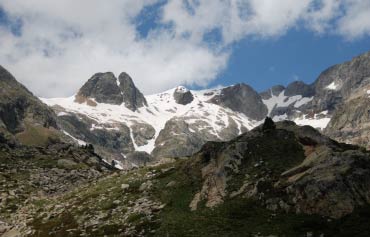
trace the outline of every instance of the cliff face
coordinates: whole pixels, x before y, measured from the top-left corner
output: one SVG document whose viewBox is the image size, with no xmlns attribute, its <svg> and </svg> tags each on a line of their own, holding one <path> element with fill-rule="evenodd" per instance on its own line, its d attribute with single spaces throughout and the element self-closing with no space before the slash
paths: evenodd
<svg viewBox="0 0 370 237">
<path fill-rule="evenodd" d="M 0 132 L 4 134 L 8 138 L 12 137 L 25 144 L 43 145 L 51 139 L 57 139 L 57 127 L 56 116 L 52 110 L 48 106 L 44 104 L 15 79 L 7 70 L 0 66 Z"/>
</svg>

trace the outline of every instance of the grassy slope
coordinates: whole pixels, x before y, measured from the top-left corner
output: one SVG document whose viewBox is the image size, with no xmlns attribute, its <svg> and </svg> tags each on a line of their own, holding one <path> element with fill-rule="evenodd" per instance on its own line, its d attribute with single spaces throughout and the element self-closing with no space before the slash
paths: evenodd
<svg viewBox="0 0 370 237">
<path fill-rule="evenodd" d="M 352 215 L 339 220 L 330 220 L 316 216 L 290 214 L 269 211 L 250 200 L 239 198 L 232 199 L 213 209 L 202 207 L 194 212 L 190 211 L 189 204 L 200 185 L 199 174 L 189 172 L 186 162 L 180 160 L 175 164 L 176 169 L 162 174 L 160 170 L 167 167 L 163 166 L 155 168 L 146 168 L 126 174 L 117 175 L 98 182 L 95 186 L 79 189 L 74 192 L 60 198 L 53 204 L 66 203 L 79 208 L 72 208 L 67 211 L 44 223 L 39 220 L 33 223 L 34 227 L 39 230 L 34 236 L 47 236 L 51 231 L 57 236 L 66 236 L 67 230 L 77 228 L 72 234 L 77 235 L 79 232 L 76 219 L 89 213 L 106 212 L 119 207 L 113 204 L 113 200 L 120 199 L 124 200 L 120 206 L 129 205 L 129 201 L 139 198 L 142 194 L 139 190 L 140 185 L 145 180 L 144 176 L 150 169 L 158 174 L 153 179 L 154 185 L 148 196 L 167 204 L 162 211 L 156 214 L 154 220 L 148 221 L 144 215 L 134 214 L 126 220 L 138 230 L 146 229 L 145 236 L 267 236 L 271 234 L 282 236 L 306 236 L 307 232 L 311 232 L 316 236 L 323 234 L 327 236 L 370 236 L 368 222 L 370 215 L 370 209 L 366 208 L 355 211 Z M 107 217 L 117 224 L 107 224 L 103 223 L 95 229 L 86 230 L 89 236 L 119 236 L 125 227 L 122 218 L 125 208 L 123 211 Z M 118 187 L 123 183 L 130 183 L 130 187 L 125 193 Z M 176 185 L 170 188 L 165 186 L 171 181 L 176 181 Z M 99 201 L 103 195 L 105 198 L 104 202 Z M 151 232 L 154 228 L 155 232 Z"/>
</svg>

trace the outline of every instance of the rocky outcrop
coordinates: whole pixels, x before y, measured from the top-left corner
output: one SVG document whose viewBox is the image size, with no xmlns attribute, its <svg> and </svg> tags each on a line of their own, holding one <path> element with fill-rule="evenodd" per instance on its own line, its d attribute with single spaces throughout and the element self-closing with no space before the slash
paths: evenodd
<svg viewBox="0 0 370 237">
<path fill-rule="evenodd" d="M 314 83 L 315 90 L 316 94 L 314 99 L 312 102 L 312 109 L 321 111 L 326 110 L 330 112 L 335 110 L 337 106 L 342 103 L 351 96 L 352 93 L 360 88 L 367 87 L 370 83 L 370 51 L 351 60 L 351 61 L 333 66 L 323 72 Z"/>
<path fill-rule="evenodd" d="M 257 121 L 261 120 L 266 116 L 268 111 L 266 106 L 263 102 L 260 95 L 254 90 L 250 86 L 243 84 L 239 84 L 222 89 L 220 94 L 213 97 L 210 102 L 229 108 L 234 111 L 240 112 L 244 114 L 248 117 Z"/>
<path fill-rule="evenodd" d="M 76 102 L 86 102 L 80 99 L 83 98 L 86 100 L 89 98 L 95 99 L 96 102 L 101 103 L 116 104 L 118 105 L 123 103 L 123 99 L 120 88 L 117 83 L 117 80 L 113 73 L 109 72 L 104 73 L 98 73 L 92 76 L 81 88 L 76 96 Z"/>
<path fill-rule="evenodd" d="M 194 133 L 190 131 L 189 126 L 185 121 L 181 120 L 174 119 L 167 122 L 164 129 L 160 132 L 158 137 L 155 142 L 156 146 L 152 153 L 154 157 L 170 158 L 188 156 L 192 155 L 195 152 L 204 144 L 204 139 L 198 134 Z"/>
<path fill-rule="evenodd" d="M 329 136 L 342 142 L 360 145 L 369 149 L 370 147 L 370 118 L 369 114 L 370 108 L 370 99 L 366 89 L 365 91 L 360 90 L 357 96 L 355 95 L 349 99 L 342 105 L 336 109 L 330 122 L 324 132 Z"/>
<path fill-rule="evenodd" d="M 308 85 L 301 81 L 297 81 L 290 83 L 286 88 L 284 92 L 284 94 L 287 96 L 291 96 L 300 95 L 303 97 L 311 97 L 315 95 L 315 91 L 312 85 Z"/>
<path fill-rule="evenodd" d="M 30 143 L 36 145 L 44 145 L 52 140 L 58 139 L 56 116 L 53 111 L 44 104 L 15 79 L 7 70 L 0 66 L 0 130 L 6 137 L 16 137 L 18 141 L 26 144 Z"/>
<path fill-rule="evenodd" d="M 192 102 L 194 98 L 191 92 L 192 91 L 190 91 L 183 87 L 179 87 L 177 88 L 176 88 L 173 95 L 175 99 L 176 103 L 184 105 L 188 104 Z"/>
<path fill-rule="evenodd" d="M 95 101 L 99 103 L 104 103 L 118 105 L 124 104 L 127 108 L 133 111 L 137 110 L 136 109 L 147 105 L 146 99 L 142 93 L 137 89 L 132 80 L 130 76 L 126 73 L 121 73 L 117 79 L 112 72 L 107 72 L 105 73 L 98 73 L 92 76 L 81 88 L 77 94 L 75 101 L 79 103 L 83 103 L 86 102 L 90 105 L 94 106 L 96 105 Z"/>
<path fill-rule="evenodd" d="M 147 102 L 143 94 L 138 90 L 134 84 L 132 78 L 126 73 L 124 72 L 119 75 L 118 79 L 119 83 L 119 87 L 120 87 L 123 99 L 123 101 L 126 107 L 134 111 L 138 108 L 145 106 L 147 106 Z"/>
<path fill-rule="evenodd" d="M 58 116 L 58 121 L 60 125 L 68 134 L 74 138 L 84 142 L 88 144 L 93 144 L 97 153 L 102 156 L 109 160 L 115 159 L 116 160 L 122 160 L 122 154 L 130 153 L 134 151 L 134 147 L 133 142 L 130 136 L 130 128 L 123 124 L 119 123 L 107 125 L 100 125 L 94 120 L 89 118 L 83 114 L 79 114 L 65 113 L 64 115 Z M 137 133 L 136 137 L 140 137 L 141 133 Z"/>
<path fill-rule="evenodd" d="M 276 85 L 265 91 L 260 93 L 261 98 L 265 100 L 269 99 L 273 96 L 277 96 L 286 89 L 285 88 L 285 87 L 281 85 Z"/>
<path fill-rule="evenodd" d="M 273 211 L 280 210 L 296 213 L 317 214 L 334 218 L 340 218 L 353 212 L 356 207 L 370 205 L 370 182 L 364 180 L 370 180 L 370 153 L 357 147 L 338 143 L 322 135 L 314 129 L 308 126 L 300 127 L 291 122 L 283 122 L 273 125 L 272 120 L 266 120 L 265 124 L 227 143 L 207 143 L 195 157 L 194 161 L 194 167 L 201 165 L 203 184 L 191 203 L 190 206 L 194 211 L 202 200 L 207 207 L 215 207 L 236 197 L 242 197 L 256 200 L 268 209 Z"/>
</svg>

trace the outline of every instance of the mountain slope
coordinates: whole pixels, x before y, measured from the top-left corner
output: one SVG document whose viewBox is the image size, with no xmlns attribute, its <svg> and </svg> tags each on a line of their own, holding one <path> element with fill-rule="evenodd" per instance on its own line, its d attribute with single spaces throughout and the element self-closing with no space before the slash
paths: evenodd
<svg viewBox="0 0 370 237">
<path fill-rule="evenodd" d="M 248 118 L 245 114 L 208 102 L 212 98 L 220 93 L 220 90 L 190 91 L 183 87 L 178 87 L 159 94 L 146 96 L 144 105 L 134 111 L 124 105 L 103 103 L 93 100 L 93 106 L 90 102 L 79 103 L 75 101 L 78 95 L 69 98 L 41 99 L 47 104 L 53 107 L 57 114 L 62 129 L 75 138 L 95 145 L 102 154 L 110 153 L 109 158 L 126 162 L 125 157 L 136 150 L 151 153 L 156 157 L 168 157 L 185 156 L 193 154 L 208 140 L 228 140 L 254 127 L 257 121 Z M 119 142 L 115 145 L 107 144 L 113 135 Z M 105 141 L 99 141 L 93 138 L 99 135 Z M 184 93 L 185 97 L 181 97 Z M 192 99 L 187 99 L 186 96 Z"/>
<path fill-rule="evenodd" d="M 76 187 L 90 184 L 100 178 L 112 173 L 116 170 L 104 161 L 101 157 L 94 153 L 93 148 L 89 146 L 79 148 L 66 143 L 55 143 L 46 147 L 37 147 L 20 145 L 6 139 L 0 133 L 0 231 L 0 236 L 25 236 L 19 233 L 18 229 L 26 226 L 31 212 L 24 209 L 27 204 L 33 204 L 37 206 L 43 203 L 43 199 L 47 197 L 53 199 L 54 195 L 59 195 L 70 191 Z"/>
<path fill-rule="evenodd" d="M 34 204 L 29 204 L 25 208 L 30 211 L 31 218 L 24 230 L 28 230 L 31 236 L 47 236 L 52 233 L 58 236 L 68 235 L 109 236 L 276 236 L 367 236 L 370 232 L 368 225 L 368 217 L 370 213 L 370 153 L 357 147 L 338 143 L 322 135 L 310 126 L 300 127 L 291 122 L 282 122 L 275 124 L 269 119 L 264 124 L 228 142 L 209 142 L 197 154 L 187 159 L 180 159 L 174 163 L 152 167 L 146 167 L 124 173 L 119 173 L 98 181 L 95 186 L 82 187 L 53 199 L 45 199 L 38 209 L 32 208 Z M 52 213 L 53 219 L 48 218 L 47 213 Z"/>
<path fill-rule="evenodd" d="M 50 140 L 54 140 L 58 138 L 56 116 L 53 111 L 30 92 L 22 85 L 16 81 L 16 79 L 6 70 L 0 66 L 0 133 L 4 133 L 6 137 L 16 139 L 24 144 L 41 145 L 47 144 Z"/>
<path fill-rule="evenodd" d="M 117 79 L 112 73 L 100 73 L 93 76 L 80 90 L 77 95 L 70 98 L 42 99 L 46 104 L 51 105 L 58 115 L 58 119 L 61 128 L 77 142 L 85 142 L 94 144 L 99 154 L 106 156 L 110 160 L 117 160 L 123 162 L 124 166 L 131 167 L 137 164 L 124 158 L 136 152 L 145 152 L 151 155 L 153 160 L 160 158 L 168 158 L 191 155 L 198 151 L 206 141 L 224 141 L 232 139 L 238 135 L 259 125 L 266 116 L 272 117 L 274 121 L 291 120 L 300 125 L 309 125 L 322 130 L 340 141 L 368 146 L 366 109 L 363 101 L 352 100 L 358 93 L 365 97 L 370 85 L 370 53 L 365 53 L 348 62 L 334 66 L 324 71 L 315 82 L 309 85 L 298 81 L 290 83 L 287 87 L 281 86 L 275 86 L 264 92 L 258 93 L 249 86 L 244 84 L 239 84 L 223 88 L 198 91 L 189 90 L 181 86 L 155 95 L 143 96 L 126 73 L 122 73 Z M 348 102 L 355 103 L 356 114 L 363 114 L 362 118 L 352 117 L 347 119 L 340 118 L 342 126 L 337 121 L 344 111 L 340 108 L 349 109 Z M 361 127 L 361 131 L 350 134 L 344 128 Z M 345 119 L 347 124 L 342 124 Z M 335 119 L 331 120 L 334 115 Z"/>
</svg>

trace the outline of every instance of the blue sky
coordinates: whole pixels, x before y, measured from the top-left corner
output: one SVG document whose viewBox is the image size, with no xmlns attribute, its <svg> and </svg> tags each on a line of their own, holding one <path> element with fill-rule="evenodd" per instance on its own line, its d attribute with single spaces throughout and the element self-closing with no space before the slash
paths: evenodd
<svg viewBox="0 0 370 237">
<path fill-rule="evenodd" d="M 364 37 L 360 39 L 349 41 L 337 36 L 332 36 L 318 35 L 306 30 L 291 30 L 285 35 L 276 39 L 254 40 L 245 39 L 234 46 L 231 58 L 225 71 L 219 75 L 212 85 L 223 84 L 223 85 L 232 84 L 243 82 L 250 85 L 257 90 L 261 91 L 265 90 L 273 85 L 281 84 L 286 86 L 295 80 L 300 80 L 311 84 L 319 75 L 322 71 L 335 64 L 341 63 L 350 60 L 354 57 L 365 52 L 370 51 L 370 37 Z"/>
<path fill-rule="evenodd" d="M 355 56 L 370 50 L 370 1 L 358 0 L 162 0 L 112 0 L 108 2 L 97 0 L 67 0 L 61 1 L 39 0 L 0 0 L 0 64 L 7 68 L 21 82 L 37 95 L 44 97 L 72 96 L 95 72 L 113 71 L 117 76 L 123 70 L 131 75 L 139 89 L 146 94 L 157 93 L 181 85 L 196 89 L 241 83 L 249 84 L 259 92 L 278 84 L 286 85 L 295 80 L 301 80 L 307 83 L 312 83 L 322 71 L 332 65 L 349 60 Z M 83 12 L 79 9 L 90 9 Z"/>
</svg>

